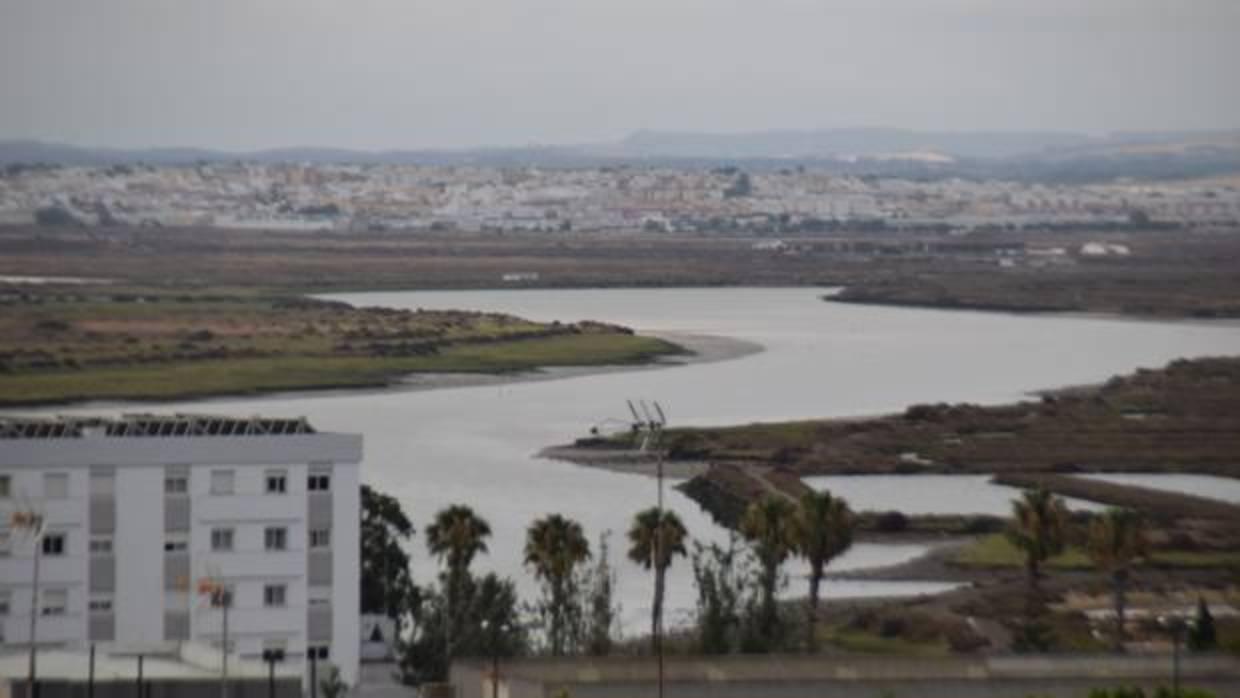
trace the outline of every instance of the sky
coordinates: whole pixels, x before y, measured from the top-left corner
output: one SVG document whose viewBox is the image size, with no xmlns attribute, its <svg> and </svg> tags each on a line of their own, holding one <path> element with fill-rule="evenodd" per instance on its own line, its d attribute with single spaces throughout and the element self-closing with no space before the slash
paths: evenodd
<svg viewBox="0 0 1240 698">
<path fill-rule="evenodd" d="M 1240 128 L 1240 0 L 0 0 L 0 139 L 39 139 L 98 147 L 194 146 L 241 150 L 308 145 L 371 149 L 585 143 L 613 140 L 639 129 L 721 132 L 880 126 L 935 130 L 1065 130 L 1090 132 Z"/>
</svg>

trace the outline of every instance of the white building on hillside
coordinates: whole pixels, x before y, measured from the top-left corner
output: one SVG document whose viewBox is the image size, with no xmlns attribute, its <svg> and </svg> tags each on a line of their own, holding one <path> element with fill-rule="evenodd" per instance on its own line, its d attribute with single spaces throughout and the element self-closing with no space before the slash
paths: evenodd
<svg viewBox="0 0 1240 698">
<path fill-rule="evenodd" d="M 37 607 L 37 643 L 45 647 L 81 648 L 93 642 L 123 647 L 154 647 L 189 641 L 221 646 L 223 610 L 198 593 L 201 581 L 210 578 L 233 592 L 228 621 L 229 648 L 243 659 L 260 659 L 265 650 L 283 650 L 288 661 L 301 662 L 311 653 L 337 666 L 348 683 L 356 683 L 359 659 L 360 435 L 317 433 L 305 420 L 133 415 L 117 419 L 0 419 L 0 642 L 11 645 L 28 643 L 30 612 Z M 33 511 L 43 516 L 38 604 L 32 597 L 34 539 L 10 525 L 14 511 Z"/>
</svg>

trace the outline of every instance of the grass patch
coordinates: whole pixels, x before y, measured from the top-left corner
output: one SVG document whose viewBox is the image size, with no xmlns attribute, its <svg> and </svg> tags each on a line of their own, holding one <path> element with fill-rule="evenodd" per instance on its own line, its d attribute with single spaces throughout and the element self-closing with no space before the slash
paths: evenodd
<svg viewBox="0 0 1240 698">
<path fill-rule="evenodd" d="M 171 399 L 280 390 L 380 386 L 409 373 L 505 373 L 550 367 L 633 364 L 684 351 L 675 345 L 655 338 L 637 336 L 622 328 L 595 323 L 536 323 L 507 315 L 458 311 L 411 311 L 363 309 L 305 299 L 222 296 L 154 295 L 130 293 L 107 296 L 44 298 L 14 305 L 0 316 L 0 405 L 40 404 L 105 399 Z"/>
<path fill-rule="evenodd" d="M 993 534 L 984 537 L 957 552 L 953 560 L 958 565 L 973 567 L 993 567 L 997 568 L 1024 567 L 1024 554 L 1010 542 L 1004 534 Z M 1046 567 L 1060 569 L 1092 569 L 1093 565 L 1083 550 L 1075 547 L 1070 547 L 1061 555 L 1052 558 L 1047 562 Z"/>
<path fill-rule="evenodd" d="M 832 645 L 846 651 L 862 654 L 875 654 L 882 655 L 936 657 L 946 656 L 951 653 L 945 641 L 918 642 L 901 637 L 884 637 L 878 634 L 861 630 L 839 626 L 824 629 L 820 636 L 824 644 Z"/>
<path fill-rule="evenodd" d="M 994 534 L 982 538 L 957 552 L 952 561 L 956 564 L 969 567 L 996 568 L 1018 568 L 1024 566 L 1024 555 L 1002 534 Z M 1153 552 L 1146 564 L 1157 567 L 1206 569 L 1240 568 L 1240 551 L 1186 551 L 1166 550 Z M 1049 560 L 1046 566 L 1053 569 L 1068 570 L 1081 570 L 1096 569 L 1085 550 L 1079 547 L 1069 547 L 1064 553 Z"/>
</svg>

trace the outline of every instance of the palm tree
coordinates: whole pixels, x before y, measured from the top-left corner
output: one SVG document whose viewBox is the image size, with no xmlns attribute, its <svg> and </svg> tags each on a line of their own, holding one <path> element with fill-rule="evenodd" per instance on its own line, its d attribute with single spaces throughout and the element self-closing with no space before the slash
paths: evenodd
<svg viewBox="0 0 1240 698">
<path fill-rule="evenodd" d="M 662 611 L 666 571 L 676 555 L 682 556 L 686 554 L 685 542 L 688 533 L 675 512 L 650 508 L 636 514 L 628 534 L 630 545 L 628 557 L 645 568 L 654 570 L 655 584 L 651 622 L 652 646 L 657 652 L 662 622 Z"/>
<path fill-rule="evenodd" d="M 527 537 L 524 550 L 525 564 L 533 568 L 536 576 L 546 585 L 551 619 L 549 634 L 552 655 L 558 656 L 565 652 L 565 632 L 573 597 L 572 579 L 575 567 L 590 558 L 590 548 L 579 523 L 558 514 L 553 514 L 534 521 L 527 530 Z"/>
<path fill-rule="evenodd" d="M 1148 549 L 1145 522 L 1140 513 L 1129 509 L 1111 508 L 1099 516 L 1094 516 L 1090 522 L 1088 540 L 1088 553 L 1098 568 L 1108 573 L 1112 584 L 1116 619 L 1115 650 L 1122 651 L 1125 634 L 1125 612 L 1126 604 L 1125 593 L 1130 567 L 1135 560 L 1146 555 Z"/>
<path fill-rule="evenodd" d="M 446 598 L 449 616 L 460 615 L 462 596 L 469 578 L 469 568 L 475 556 L 479 553 L 487 552 L 486 538 L 491 534 L 489 524 L 466 505 L 453 505 L 438 511 L 433 522 L 425 531 L 428 550 L 441 561 L 446 561 Z M 450 617 L 449 628 L 455 624 Z"/>
<path fill-rule="evenodd" d="M 1014 523 L 1007 531 L 1008 540 L 1024 553 L 1031 598 L 1036 596 L 1040 574 L 1040 566 L 1051 557 L 1063 552 L 1070 514 L 1062 499 L 1043 489 L 1024 491 L 1021 498 L 1013 500 Z"/>
<path fill-rule="evenodd" d="M 762 498 L 750 503 L 741 519 L 739 529 L 741 533 L 752 545 L 760 566 L 761 606 L 760 627 L 766 639 L 772 639 L 778 618 L 775 594 L 778 583 L 780 566 L 798 546 L 796 507 L 785 497 L 769 493 Z"/>
<path fill-rule="evenodd" d="M 831 495 L 828 491 L 818 492 L 807 492 L 800 500 L 797 512 L 796 541 L 797 553 L 808 561 L 810 566 L 809 589 L 809 608 L 807 628 L 807 648 L 812 651 L 817 648 L 816 627 L 818 611 L 820 586 L 826 566 L 835 558 L 844 552 L 852 543 L 853 523 L 851 513 L 845 500 Z"/>
</svg>

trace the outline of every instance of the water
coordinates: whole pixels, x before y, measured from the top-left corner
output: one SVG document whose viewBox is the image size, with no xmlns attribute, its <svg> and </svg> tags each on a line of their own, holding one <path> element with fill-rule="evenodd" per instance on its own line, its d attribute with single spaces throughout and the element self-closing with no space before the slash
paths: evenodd
<svg viewBox="0 0 1240 698">
<path fill-rule="evenodd" d="M 1168 473 L 1108 473 L 1081 475 L 1083 477 L 1124 485 L 1131 485 L 1197 496 L 1240 505 L 1240 479 L 1215 476 Z"/>
<path fill-rule="evenodd" d="M 1012 500 L 1020 496 L 1019 489 L 992 483 L 990 475 L 852 475 L 807 477 L 804 482 L 818 491 L 827 490 L 846 499 L 853 511 L 898 511 L 908 515 L 965 514 L 976 515 L 1009 516 L 1012 510 Z M 1100 510 L 1103 505 L 1083 500 L 1066 498 L 1065 502 L 1071 509 Z"/>
<path fill-rule="evenodd" d="M 609 419 L 626 419 L 626 398 L 660 399 L 674 425 L 709 425 L 891 412 L 917 402 L 1003 402 L 1018 399 L 1030 390 L 1098 381 L 1141 366 L 1156 367 L 1178 357 L 1240 353 L 1240 328 L 1236 326 L 913 310 L 825 303 L 816 289 L 729 289 L 570 290 L 371 293 L 333 296 L 351 303 L 406 308 L 458 308 L 509 312 L 539 320 L 599 319 L 650 331 L 678 331 L 738 338 L 762 344 L 767 351 L 731 361 L 655 370 L 639 370 L 499 386 L 286 395 L 154 405 L 153 410 L 305 416 L 321 431 L 361 432 L 365 437 L 364 481 L 399 498 L 419 529 L 415 561 L 419 579 L 433 576 L 433 562 L 425 555 L 420 532 L 438 509 L 450 503 L 467 503 L 489 520 L 495 534 L 478 568 L 513 575 L 526 598 L 537 593 L 531 576 L 521 568 L 524 528 L 537 516 L 556 511 L 580 520 L 591 539 L 609 529 L 627 630 L 640 632 L 648 614 L 651 576 L 623 559 L 623 537 L 634 512 L 654 504 L 655 488 L 651 479 L 537 459 L 535 453 L 547 445 L 568 442 Z M 832 570 L 891 564 L 921 554 L 921 546 L 856 545 Z M 693 536 L 715 542 L 727 538 L 691 501 L 669 488 L 666 496 Z M 678 559 L 668 582 L 669 617 L 675 618 L 694 604 L 689 562 Z M 940 591 L 943 585 L 836 583 L 824 591 L 828 596 L 895 591 L 912 593 Z M 969 497 L 956 495 L 944 506 L 969 508 Z M 791 565 L 792 591 L 805 589 Z M 95 406 L 78 412 L 121 411 Z"/>
</svg>

